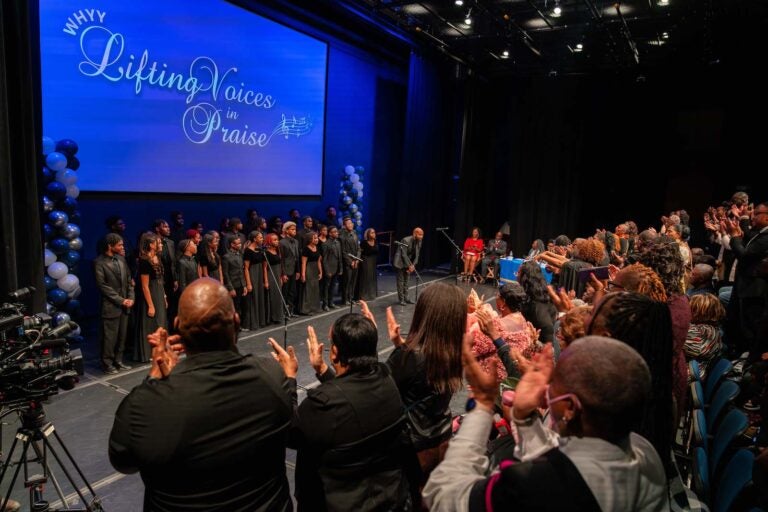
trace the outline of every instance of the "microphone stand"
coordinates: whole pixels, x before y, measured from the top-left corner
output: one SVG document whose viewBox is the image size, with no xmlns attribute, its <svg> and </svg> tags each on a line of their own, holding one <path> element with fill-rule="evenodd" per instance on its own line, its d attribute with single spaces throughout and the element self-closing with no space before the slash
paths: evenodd
<svg viewBox="0 0 768 512">
<path fill-rule="evenodd" d="M 456 252 L 457 260 L 456 264 L 457 266 L 455 270 L 455 283 L 458 287 L 459 281 L 459 276 L 458 267 L 463 252 L 461 248 L 456 244 L 452 238 L 447 235 L 445 229 L 438 229 L 442 234 L 449 242 L 452 245 Z"/>
<path fill-rule="evenodd" d="M 290 310 L 282 292 L 282 281 L 277 279 L 273 270 L 267 258 L 267 266 L 275 284 L 278 284 L 277 290 L 282 304 L 284 309 L 284 321 L 283 344 L 283 348 L 286 349 L 287 347 L 287 342 L 288 322 L 289 318 Z"/>
<path fill-rule="evenodd" d="M 362 263 L 362 258 L 356 256 L 350 253 L 347 253 L 346 256 L 358 262 L 358 268 L 355 268 L 352 278 L 350 282 L 351 286 L 351 291 L 349 294 L 349 298 L 350 314 L 353 312 L 354 298 L 358 277 L 359 269 L 359 263 Z"/>
<path fill-rule="evenodd" d="M 419 284 L 423 282 L 420 275 L 416 269 L 415 265 L 413 265 L 407 253 L 407 245 L 400 241 L 395 241 L 394 243 L 406 249 L 402 254 L 405 260 L 405 261 L 409 268 L 413 266 L 416 277 L 416 301 L 418 301 L 419 289 Z M 407 291 L 407 287 L 405 291 L 406 295 L 407 300 L 408 289 Z"/>
</svg>

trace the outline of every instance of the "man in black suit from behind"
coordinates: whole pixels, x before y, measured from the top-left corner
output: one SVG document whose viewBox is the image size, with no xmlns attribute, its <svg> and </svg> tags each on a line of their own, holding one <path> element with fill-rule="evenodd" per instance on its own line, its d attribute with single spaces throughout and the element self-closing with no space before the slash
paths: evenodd
<svg viewBox="0 0 768 512">
<path fill-rule="evenodd" d="M 109 442 L 110 460 L 115 469 L 124 473 L 140 472 L 145 485 L 144 510 L 161 511 L 291 511 L 292 507 L 285 467 L 285 449 L 293 412 L 289 394 L 291 387 L 279 365 L 271 358 L 240 354 L 235 345 L 240 320 L 227 289 L 215 280 L 203 277 L 189 285 L 180 296 L 179 313 L 174 323 L 180 335 L 169 336 L 165 329 L 160 328 L 148 337 L 152 349 L 152 365 L 148 378 L 132 390 L 118 408 Z M 180 349 L 188 354 L 184 360 L 177 359 Z"/>
<path fill-rule="evenodd" d="M 418 263 L 424 232 L 420 227 L 416 227 L 413 231 L 411 236 L 406 236 L 400 241 L 402 245 L 398 245 L 393 260 L 393 266 L 397 272 L 397 286 L 398 298 L 400 305 L 414 304 L 408 297 L 408 285 L 410 274 L 415 271 L 415 267 Z"/>
<path fill-rule="evenodd" d="M 101 353 L 100 357 L 102 371 L 107 374 L 115 374 L 120 369 L 131 369 L 122 360 L 125 344 L 130 311 L 134 303 L 134 286 L 129 268 L 125 259 L 125 251 L 124 242 L 121 236 L 115 233 L 108 233 L 105 237 L 104 242 L 105 250 L 94 260 L 94 270 L 96 283 L 101 293 Z"/>
</svg>

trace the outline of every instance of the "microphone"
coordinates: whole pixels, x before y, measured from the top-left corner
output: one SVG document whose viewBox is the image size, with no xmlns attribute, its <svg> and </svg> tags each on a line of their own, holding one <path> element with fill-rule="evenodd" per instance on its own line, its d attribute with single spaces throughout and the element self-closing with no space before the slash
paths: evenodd
<svg viewBox="0 0 768 512">
<path fill-rule="evenodd" d="M 61 324 L 54 328 L 50 329 L 46 332 L 46 336 L 50 338 L 61 338 L 67 336 L 79 328 L 78 324 L 72 321 L 68 321 Z"/>
<path fill-rule="evenodd" d="M 446 231 L 450 229 L 450 227 L 439 227 L 434 229 L 437 231 Z"/>
<path fill-rule="evenodd" d="M 359 262 L 361 262 L 363 261 L 362 258 L 356 256 L 350 253 L 347 253 L 346 256 L 350 257 L 350 258 Z"/>
</svg>

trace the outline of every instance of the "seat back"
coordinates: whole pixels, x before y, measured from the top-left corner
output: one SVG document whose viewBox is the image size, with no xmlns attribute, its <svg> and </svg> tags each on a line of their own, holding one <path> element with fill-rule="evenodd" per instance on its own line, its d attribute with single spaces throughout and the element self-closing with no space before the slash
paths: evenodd
<svg viewBox="0 0 768 512">
<path fill-rule="evenodd" d="M 700 366 L 697 360 L 692 360 L 688 362 L 689 374 L 693 381 L 701 381 L 701 375 Z"/>
<path fill-rule="evenodd" d="M 697 447 L 693 452 L 692 467 L 692 488 L 693 490 L 701 500 L 707 503 L 709 502 L 709 469 L 708 458 L 705 449 L 701 447 Z"/>
<path fill-rule="evenodd" d="M 704 396 L 704 392 L 703 387 L 701 381 L 693 381 L 690 385 L 690 389 L 692 400 L 692 407 L 695 409 L 703 409 L 705 406 Z"/>
<path fill-rule="evenodd" d="M 739 385 L 730 380 L 724 380 L 716 391 L 706 412 L 707 427 L 710 432 L 715 432 L 716 423 L 726 407 L 730 403 L 737 397 L 740 391 Z"/>
<path fill-rule="evenodd" d="M 749 450 L 738 450 L 728 463 L 721 479 L 718 483 L 713 512 L 727 512 L 743 489 L 752 481 L 752 473 L 754 461 L 754 456 Z"/>
<path fill-rule="evenodd" d="M 731 371 L 733 367 L 732 363 L 726 359 L 721 358 L 712 368 L 707 377 L 704 389 L 704 398 L 706 403 L 709 403 L 716 388 L 721 379 L 723 379 L 725 375 Z"/>
<path fill-rule="evenodd" d="M 693 445 L 704 447 L 705 451 L 707 450 L 708 444 L 706 419 L 704 413 L 701 409 L 695 409 L 693 413 L 692 432 L 693 430 Z"/>
<path fill-rule="evenodd" d="M 748 418 L 741 410 L 733 409 L 728 412 L 719 425 L 712 444 L 712 449 L 710 453 L 711 467 L 711 474 L 714 475 L 723 456 L 734 440 L 738 438 L 748 427 Z"/>
</svg>

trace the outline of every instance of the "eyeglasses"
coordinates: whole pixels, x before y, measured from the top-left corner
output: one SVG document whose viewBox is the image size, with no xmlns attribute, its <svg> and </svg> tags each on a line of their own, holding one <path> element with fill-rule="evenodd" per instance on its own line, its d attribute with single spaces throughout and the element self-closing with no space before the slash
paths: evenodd
<svg viewBox="0 0 768 512">
<path fill-rule="evenodd" d="M 550 390 L 550 385 L 547 385 L 545 392 L 545 395 L 547 404 L 547 408 L 550 408 L 552 403 L 565 400 L 571 400 L 577 409 L 583 409 L 579 399 L 576 395 L 572 393 L 568 393 L 551 398 L 549 390 Z"/>
<path fill-rule="evenodd" d="M 624 290 L 625 288 L 621 285 L 609 280 L 607 284 L 606 289 L 608 292 L 620 290 Z"/>
</svg>

